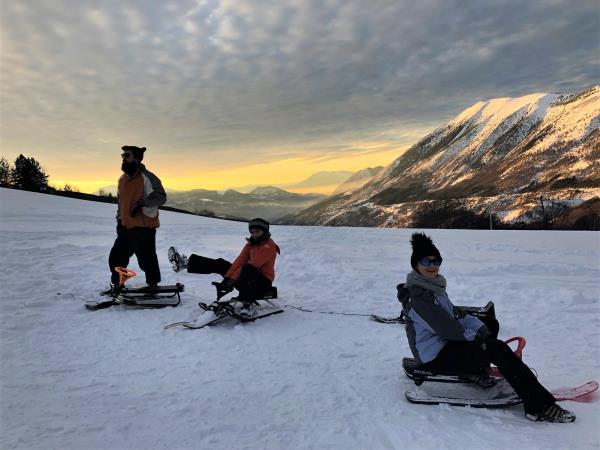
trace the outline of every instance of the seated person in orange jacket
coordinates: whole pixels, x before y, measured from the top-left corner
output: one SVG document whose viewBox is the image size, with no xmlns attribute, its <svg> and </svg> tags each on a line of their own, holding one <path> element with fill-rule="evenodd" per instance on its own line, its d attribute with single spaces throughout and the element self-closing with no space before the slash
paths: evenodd
<svg viewBox="0 0 600 450">
<path fill-rule="evenodd" d="M 231 263 L 221 258 L 213 259 L 195 254 L 191 254 L 188 258 L 173 247 L 169 248 L 168 257 L 173 266 L 175 272 L 185 269 L 190 273 L 197 273 L 204 274 L 217 273 L 224 277 L 223 281 L 217 286 L 218 298 L 222 297 L 236 288 L 239 292 L 239 300 L 245 303 L 251 303 L 270 291 L 275 275 L 274 268 L 276 256 L 280 251 L 278 245 L 272 240 L 269 230 L 269 224 L 265 219 L 257 218 L 251 220 L 248 224 L 250 236 L 238 257 Z"/>
</svg>

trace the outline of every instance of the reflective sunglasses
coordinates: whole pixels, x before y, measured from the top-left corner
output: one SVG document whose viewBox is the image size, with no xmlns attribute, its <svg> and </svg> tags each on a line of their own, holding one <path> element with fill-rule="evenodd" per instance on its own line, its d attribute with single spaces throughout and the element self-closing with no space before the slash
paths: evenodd
<svg viewBox="0 0 600 450">
<path fill-rule="evenodd" d="M 435 258 L 431 259 L 427 258 L 422 258 L 424 259 L 419 260 L 419 264 L 420 264 L 425 267 L 426 267 L 430 266 L 430 264 L 437 267 L 441 266 L 442 262 L 442 261 L 441 257 L 440 259 Z"/>
</svg>

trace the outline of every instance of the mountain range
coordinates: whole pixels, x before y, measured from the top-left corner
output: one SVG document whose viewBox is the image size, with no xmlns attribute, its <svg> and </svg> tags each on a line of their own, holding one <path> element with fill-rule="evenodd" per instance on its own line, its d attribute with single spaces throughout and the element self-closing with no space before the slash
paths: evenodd
<svg viewBox="0 0 600 450">
<path fill-rule="evenodd" d="M 478 102 L 463 111 L 447 124 L 427 135 L 391 164 L 357 189 L 337 194 L 305 210 L 282 219 L 283 223 L 361 226 L 413 226 L 420 214 L 444 204 L 480 215 L 491 215 L 503 222 L 526 222 L 545 212 L 544 200 L 572 207 L 586 203 L 598 209 L 600 188 L 600 85 L 575 94 L 538 93 L 516 98 L 501 98 Z"/>
<path fill-rule="evenodd" d="M 255 217 L 261 217 L 271 221 L 275 220 L 283 216 L 306 208 L 326 198 L 323 194 L 300 194 L 288 192 L 276 187 L 267 186 L 265 187 L 258 187 L 248 193 L 241 193 L 235 190 L 218 191 L 199 189 L 187 191 L 169 192 L 167 205 L 206 215 L 213 215 L 224 218 L 249 219 Z"/>
</svg>

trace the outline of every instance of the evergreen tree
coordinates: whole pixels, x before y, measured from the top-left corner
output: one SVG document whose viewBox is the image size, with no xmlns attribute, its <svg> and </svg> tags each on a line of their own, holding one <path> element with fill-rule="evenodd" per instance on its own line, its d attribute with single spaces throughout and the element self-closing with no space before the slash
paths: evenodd
<svg viewBox="0 0 600 450">
<path fill-rule="evenodd" d="M 48 189 L 48 176 L 37 161 L 33 157 L 28 158 L 21 154 L 20 154 L 15 161 L 13 169 L 11 173 L 11 182 L 14 187 L 25 190 L 38 191 L 42 191 Z"/>
<path fill-rule="evenodd" d="M 11 169 L 10 164 L 6 158 L 2 157 L 0 159 L 0 186 L 5 187 L 10 185 L 11 173 Z"/>
</svg>

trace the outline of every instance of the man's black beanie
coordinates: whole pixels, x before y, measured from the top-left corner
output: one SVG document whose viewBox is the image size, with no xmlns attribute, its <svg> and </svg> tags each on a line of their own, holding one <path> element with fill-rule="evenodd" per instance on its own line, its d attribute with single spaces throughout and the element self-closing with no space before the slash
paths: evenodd
<svg viewBox="0 0 600 450">
<path fill-rule="evenodd" d="M 124 151 L 131 151 L 134 157 L 140 161 L 144 160 L 143 159 L 144 152 L 146 151 L 146 147 L 128 146 L 123 146 L 122 149 Z"/>
</svg>

